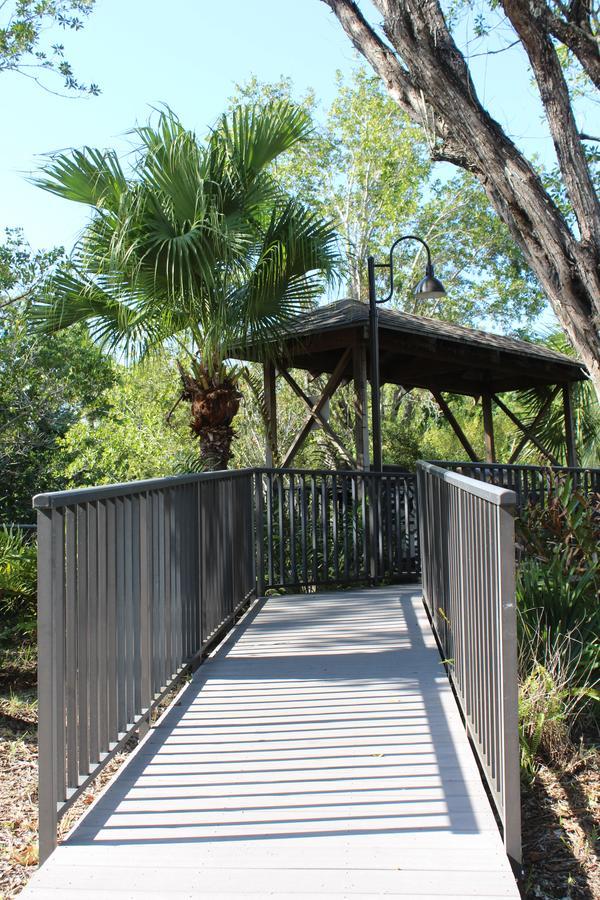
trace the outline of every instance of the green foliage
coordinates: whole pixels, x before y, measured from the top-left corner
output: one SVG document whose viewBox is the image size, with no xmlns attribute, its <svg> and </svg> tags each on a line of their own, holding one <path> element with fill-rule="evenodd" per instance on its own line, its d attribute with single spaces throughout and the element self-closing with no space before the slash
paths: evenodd
<svg viewBox="0 0 600 900">
<path fill-rule="evenodd" d="M 37 492 L 62 487 L 62 472 L 55 470 L 53 460 L 58 442 L 72 424 L 84 416 L 100 415 L 102 409 L 102 395 L 114 378 L 114 365 L 92 343 L 86 331 L 80 327 L 58 335 L 32 335 L 27 328 L 27 307 L 41 290 L 41 283 L 60 257 L 60 251 L 33 253 L 19 231 L 7 231 L 5 243 L 0 246 L 0 404 L 0 522 L 32 522 L 31 497 Z"/>
<path fill-rule="evenodd" d="M 600 523 L 598 498 L 588 499 L 574 489 L 570 479 L 555 479 L 545 508 L 533 505 L 522 516 L 518 525 L 519 541 L 525 554 L 519 568 L 517 595 L 521 615 L 522 639 L 532 641 L 534 633 L 540 632 L 550 644 L 568 633 L 577 633 L 583 648 L 579 669 L 583 672 L 589 670 L 595 675 L 600 674 L 600 646 L 597 639 L 600 629 Z"/>
<path fill-rule="evenodd" d="M 553 388 L 549 387 L 516 392 L 515 397 L 521 419 L 533 432 L 545 448 L 560 462 L 566 465 L 565 428 L 562 395 L 560 390 L 539 422 L 535 421 L 543 406 L 550 398 Z M 600 467 L 600 407 L 591 381 L 575 382 L 571 387 L 575 439 L 579 464 L 586 467 Z M 574 352 L 566 336 L 561 331 L 550 335 L 545 342 L 550 349 L 572 356 Z M 527 444 L 520 461 L 538 463 L 547 461 L 540 459 L 539 451 L 531 444 Z M 516 441 L 520 437 L 516 434 Z"/>
<path fill-rule="evenodd" d="M 530 781 L 538 770 L 540 753 L 550 751 L 550 755 L 566 748 L 569 744 L 567 711 L 571 697 L 570 689 L 559 686 L 554 676 L 544 665 L 537 663 L 521 683 L 519 693 L 519 730 L 522 773 Z"/>
<path fill-rule="evenodd" d="M 35 542 L 29 539 L 22 530 L 0 526 L 0 642 L 8 637 L 31 636 L 35 631 L 36 620 L 37 554 Z"/>
<path fill-rule="evenodd" d="M 62 43 L 55 42 L 48 46 L 44 41 L 47 30 L 57 28 L 67 31 L 80 31 L 83 26 L 83 20 L 92 10 L 96 0 L 14 0 L 0 4 L 2 19 L 0 26 L 0 71 L 12 71 L 21 73 L 43 84 L 40 80 L 42 73 L 53 73 L 61 77 L 65 88 L 96 95 L 100 92 L 98 86 L 93 83 L 86 85 L 77 80 L 70 64 L 65 57 L 65 49 Z"/>
<path fill-rule="evenodd" d="M 130 481 L 177 474 L 189 468 L 190 451 L 187 424 L 187 410 L 179 406 L 167 425 L 167 417 L 176 399 L 177 370 L 174 360 L 166 354 L 154 356 L 135 366 L 119 368 L 117 382 L 103 394 L 103 413 L 94 420 L 85 417 L 74 423 L 59 443 L 54 464 L 56 477 L 62 477 L 68 487 Z"/>
</svg>

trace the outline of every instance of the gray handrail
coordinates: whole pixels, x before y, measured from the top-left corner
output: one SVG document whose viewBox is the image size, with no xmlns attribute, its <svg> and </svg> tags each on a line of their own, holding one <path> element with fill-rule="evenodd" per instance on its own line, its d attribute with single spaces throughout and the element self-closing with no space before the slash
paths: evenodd
<svg viewBox="0 0 600 900">
<path fill-rule="evenodd" d="M 433 463 L 420 460 L 417 465 L 422 470 L 450 484 L 455 485 L 465 492 L 499 506 L 514 508 L 516 501 L 516 494 L 512 491 L 486 482 L 478 481 L 459 473 L 444 469 Z"/>
<path fill-rule="evenodd" d="M 161 489 L 219 479 L 225 476 L 229 478 L 244 477 L 253 473 L 254 469 L 246 468 L 233 470 L 184 474 L 179 476 L 171 476 L 137 481 L 63 490 L 35 495 L 32 502 L 35 509 L 55 509 L 64 506 L 112 498 Z"/>
</svg>

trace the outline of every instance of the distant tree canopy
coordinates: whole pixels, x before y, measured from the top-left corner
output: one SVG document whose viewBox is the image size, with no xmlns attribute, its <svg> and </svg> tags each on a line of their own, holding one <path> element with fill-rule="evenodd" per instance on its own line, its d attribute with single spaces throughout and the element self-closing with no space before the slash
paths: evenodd
<svg viewBox="0 0 600 900">
<path fill-rule="evenodd" d="M 505 223 L 543 289 L 566 334 L 589 369 L 597 393 L 600 398 L 600 201 L 598 195 L 598 152 L 594 148 L 599 136 L 581 133 L 573 97 L 587 90 L 597 103 L 600 75 L 598 4 L 588 1 L 565 3 L 554 0 L 408 0 L 372 0 L 382 22 L 369 21 L 366 5 L 349 0 L 325 0 L 356 49 L 366 58 L 399 109 L 397 115 L 420 125 L 427 136 L 431 159 L 452 163 L 478 180 L 501 220 Z M 503 43 L 494 52 L 518 45 L 537 86 L 540 102 L 554 146 L 557 164 L 553 190 L 479 98 L 469 62 L 469 55 L 489 52 L 499 33 Z M 481 39 L 476 51 L 466 37 L 465 16 L 474 24 L 475 37 Z"/>
<path fill-rule="evenodd" d="M 301 103 L 312 118 L 313 131 L 310 139 L 275 162 L 277 176 L 291 192 L 297 193 L 337 226 L 341 247 L 347 296 L 367 300 L 366 263 L 369 253 L 383 259 L 395 237 L 414 232 L 427 240 L 449 293 L 442 301 L 415 300 L 411 289 L 421 276 L 424 265 L 423 249 L 417 244 L 400 244 L 396 257 L 398 274 L 395 302 L 411 313 L 436 316 L 469 324 L 491 319 L 508 331 L 527 330 L 545 305 L 545 297 L 518 244 L 493 209 L 480 184 L 467 172 L 447 177 L 432 165 L 425 131 L 400 112 L 377 77 L 359 67 L 348 82 L 338 73 L 338 91 L 331 105 L 323 111 L 312 92 L 297 98 L 290 79 L 266 85 L 253 78 L 237 89 L 233 102 L 251 103 L 279 98 L 292 99 Z M 381 276 L 381 293 L 387 293 L 387 285 Z"/>
<path fill-rule="evenodd" d="M 61 256 L 62 250 L 33 253 L 18 230 L 9 230 L 0 246 L 0 522 L 32 522 L 31 498 L 35 493 L 63 485 L 63 475 L 54 471 L 58 442 L 74 423 L 102 413 L 104 391 L 115 379 L 114 363 L 94 346 L 85 328 L 79 327 L 55 336 L 33 335 L 27 330 L 26 313 L 28 305 L 42 288 L 43 277 Z"/>
</svg>

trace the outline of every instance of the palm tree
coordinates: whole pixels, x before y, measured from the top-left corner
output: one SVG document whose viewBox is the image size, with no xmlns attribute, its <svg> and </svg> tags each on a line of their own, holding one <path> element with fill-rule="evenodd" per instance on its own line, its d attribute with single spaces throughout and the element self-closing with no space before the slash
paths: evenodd
<svg viewBox="0 0 600 900">
<path fill-rule="evenodd" d="M 191 402 L 191 429 L 199 438 L 202 467 L 225 469 L 231 454 L 232 422 L 240 404 L 239 370 L 228 361 L 228 352 L 250 342 L 267 354 L 274 341 L 315 298 L 338 269 L 333 227 L 279 188 L 268 169 L 275 158 L 309 135 L 309 119 L 302 109 L 280 100 L 264 106 L 236 108 L 230 116 L 222 116 L 204 143 L 183 127 L 171 110 L 162 111 L 156 124 L 133 130 L 138 142 L 127 176 L 115 152 L 88 148 L 54 157 L 35 182 L 47 191 L 92 207 L 92 216 L 69 260 L 54 276 L 47 295 L 32 308 L 32 319 L 44 330 L 55 331 L 85 320 L 93 337 L 108 348 L 139 357 L 165 344 L 178 346 L 181 356 L 182 399 Z"/>
<path fill-rule="evenodd" d="M 566 465 L 565 431 L 564 414 L 560 394 L 556 396 L 544 415 L 539 419 L 541 411 L 551 398 L 553 391 L 553 386 L 521 390 L 515 393 L 520 408 L 523 421 L 533 432 L 544 447 L 559 461 Z M 588 380 L 574 383 L 571 388 L 574 419 L 574 427 L 579 465 L 586 467 L 597 467 L 600 462 L 600 410 L 592 383 Z M 572 346 L 563 332 L 554 332 L 548 336 L 545 342 L 552 350 L 571 356 L 575 355 Z M 521 455 L 521 461 L 540 463 L 539 452 L 531 445 L 527 445 Z M 515 444 L 522 435 L 518 434 L 515 437 Z"/>
</svg>

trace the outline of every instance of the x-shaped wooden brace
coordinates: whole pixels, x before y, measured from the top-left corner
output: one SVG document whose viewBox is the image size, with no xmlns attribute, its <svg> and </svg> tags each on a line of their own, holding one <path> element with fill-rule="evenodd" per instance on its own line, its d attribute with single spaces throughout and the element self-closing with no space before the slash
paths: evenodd
<svg viewBox="0 0 600 900">
<path fill-rule="evenodd" d="M 333 372 L 329 378 L 319 399 L 314 403 L 286 370 L 278 365 L 278 371 L 294 391 L 307 405 L 309 412 L 299 432 L 288 450 L 282 463 L 283 468 L 289 467 L 311 430 L 315 421 L 322 427 L 351 468 L 356 469 L 357 463 L 345 448 L 340 438 L 323 415 L 323 409 L 342 381 L 352 353 L 352 348 L 348 347 L 344 352 Z"/>
</svg>

